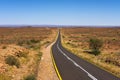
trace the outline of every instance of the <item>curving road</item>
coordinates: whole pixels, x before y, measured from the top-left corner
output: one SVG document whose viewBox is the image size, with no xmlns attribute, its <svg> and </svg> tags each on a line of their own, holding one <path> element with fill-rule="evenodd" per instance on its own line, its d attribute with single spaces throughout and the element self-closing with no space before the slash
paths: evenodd
<svg viewBox="0 0 120 80">
<path fill-rule="evenodd" d="M 115 76 L 105 71 L 90 63 L 76 56 L 62 47 L 61 42 L 60 32 L 59 31 L 58 37 L 56 42 L 52 47 L 52 53 L 57 67 L 60 75 L 62 79 L 63 80 L 120 80 L 120 78 L 118 78 Z"/>
</svg>

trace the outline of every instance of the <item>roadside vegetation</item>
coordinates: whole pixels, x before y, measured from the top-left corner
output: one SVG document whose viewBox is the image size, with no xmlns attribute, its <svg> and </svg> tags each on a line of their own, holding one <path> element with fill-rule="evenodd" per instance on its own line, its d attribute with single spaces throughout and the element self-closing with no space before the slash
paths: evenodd
<svg viewBox="0 0 120 80">
<path fill-rule="evenodd" d="M 45 46 L 49 45 L 53 40 L 54 38 L 53 34 L 56 33 L 57 28 L 43 28 L 35 27 L 37 28 L 29 27 L 25 27 L 21 28 L 0 28 L 0 80 L 36 80 L 36 78 L 38 74 L 38 69 L 43 52 L 42 54 L 41 50 L 44 45 Z"/>
<path fill-rule="evenodd" d="M 36 80 L 36 76 L 32 74 L 28 75 L 28 76 L 23 79 L 25 80 Z"/>
<path fill-rule="evenodd" d="M 16 66 L 18 69 L 20 67 L 20 63 L 18 59 L 13 56 L 10 55 L 9 54 L 5 60 L 6 64 L 10 65 L 11 66 Z"/>
<path fill-rule="evenodd" d="M 100 49 L 102 46 L 102 41 L 96 38 L 93 39 L 92 37 L 89 41 L 89 47 L 91 50 L 92 51 L 88 53 L 90 53 L 95 55 L 95 56 L 100 54 L 101 53 Z"/>
<path fill-rule="evenodd" d="M 61 29 L 62 35 L 62 44 L 65 48 L 73 53 L 78 56 L 88 61 L 105 70 L 106 70 L 111 73 L 119 77 L 120 77 L 120 37 L 119 39 L 120 35 L 120 28 L 63 28 Z"/>
</svg>

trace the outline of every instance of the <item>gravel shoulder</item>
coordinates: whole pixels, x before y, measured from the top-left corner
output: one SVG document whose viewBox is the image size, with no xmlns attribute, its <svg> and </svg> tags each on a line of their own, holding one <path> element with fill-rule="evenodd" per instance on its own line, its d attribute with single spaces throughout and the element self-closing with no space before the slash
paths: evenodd
<svg viewBox="0 0 120 80">
<path fill-rule="evenodd" d="M 39 69 L 38 74 L 37 80 L 59 80 L 55 70 L 52 62 L 51 54 L 50 51 L 51 53 L 51 48 L 53 44 L 54 43 L 51 44 L 47 47 L 43 47 L 41 50 L 43 54 L 40 62 L 39 68 L 38 71 Z"/>
</svg>

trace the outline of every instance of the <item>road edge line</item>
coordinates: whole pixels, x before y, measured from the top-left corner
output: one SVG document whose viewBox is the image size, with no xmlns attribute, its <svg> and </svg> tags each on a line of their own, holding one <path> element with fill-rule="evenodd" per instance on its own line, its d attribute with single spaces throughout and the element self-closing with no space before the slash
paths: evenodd
<svg viewBox="0 0 120 80">
<path fill-rule="evenodd" d="M 53 64 L 56 72 L 59 79 L 60 80 L 62 80 L 62 78 L 59 72 L 56 64 L 52 53 L 52 46 L 51 48 L 51 55 Z"/>
<path fill-rule="evenodd" d="M 51 56 L 53 65 L 57 75 L 59 79 L 60 80 L 62 80 L 62 78 L 60 74 L 56 64 L 55 61 L 55 60 L 53 56 L 52 48 L 56 41 L 57 41 L 59 32 L 58 30 L 58 33 L 56 37 L 55 42 L 53 42 L 53 46 L 52 44 L 50 52 Z"/>
</svg>

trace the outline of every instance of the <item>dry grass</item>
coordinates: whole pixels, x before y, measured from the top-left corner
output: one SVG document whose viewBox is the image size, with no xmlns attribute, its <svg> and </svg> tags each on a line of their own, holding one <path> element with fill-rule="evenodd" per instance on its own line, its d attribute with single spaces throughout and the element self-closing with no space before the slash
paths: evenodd
<svg viewBox="0 0 120 80">
<path fill-rule="evenodd" d="M 53 37 L 48 35 L 52 34 L 54 31 L 55 30 L 56 32 L 56 28 L 34 28 L 30 27 L 32 28 L 0 28 L 0 44 L 8 44 L 17 43 L 15 44 L 20 43 L 21 43 L 21 44 L 25 42 L 27 43 L 27 40 L 29 42 L 31 40 L 39 40 L 40 41 L 45 39 L 49 37 L 50 38 L 50 42 L 51 40 L 51 38 L 50 37 Z"/>
<path fill-rule="evenodd" d="M 104 69 L 110 72 L 119 77 L 120 77 L 120 28 L 62 28 L 62 42 L 63 46 L 78 56 L 82 57 L 82 58 L 87 60 Z M 92 54 L 87 53 L 85 52 L 90 50 L 89 48 L 89 44 L 88 42 L 90 38 L 97 38 L 103 41 L 103 47 L 101 49 L 101 54 L 97 56 L 92 55 Z"/>
<path fill-rule="evenodd" d="M 24 28 L 0 28 L 0 80 L 22 80 L 27 76 L 31 74 L 35 75 L 36 78 L 37 76 L 37 75 L 39 63 L 41 59 L 42 53 L 39 51 L 41 51 L 41 47 L 45 45 L 49 45 L 52 41 L 53 42 L 57 32 L 57 29 L 55 28 L 39 28 L 28 27 Z M 6 64 L 5 59 L 10 55 L 14 57 L 20 62 L 20 66 L 17 68 L 16 66 L 12 65 Z"/>
</svg>

